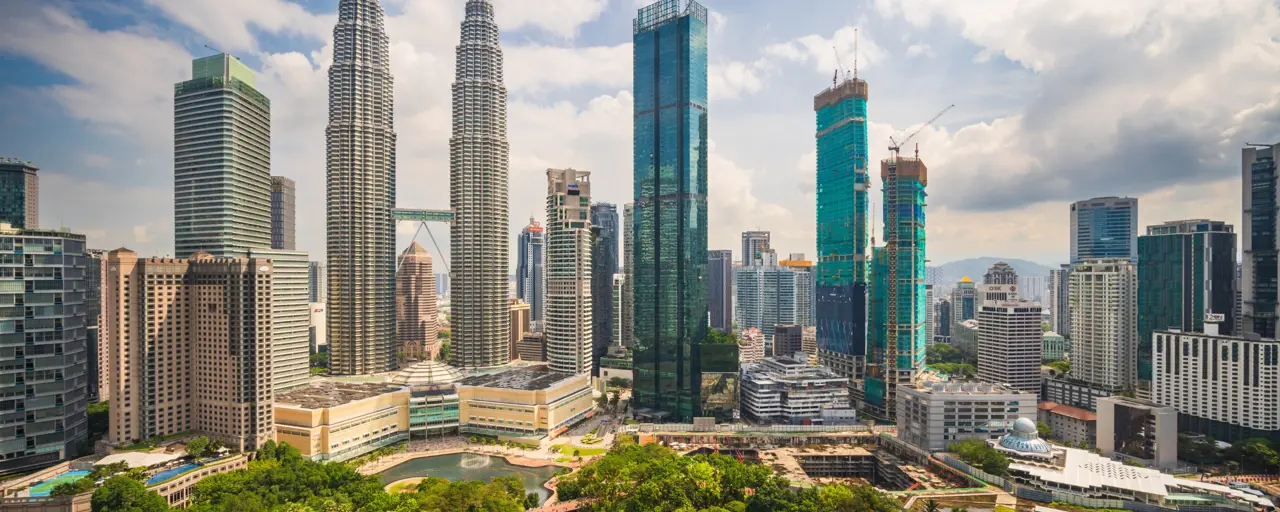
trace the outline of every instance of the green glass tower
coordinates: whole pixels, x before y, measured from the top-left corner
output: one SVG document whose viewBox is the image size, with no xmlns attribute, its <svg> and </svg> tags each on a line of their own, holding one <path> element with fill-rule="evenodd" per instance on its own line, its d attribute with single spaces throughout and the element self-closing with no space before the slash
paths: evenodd
<svg viewBox="0 0 1280 512">
<path fill-rule="evenodd" d="M 198 249 L 217 257 L 242 256 L 251 248 L 271 248 L 270 101 L 254 88 L 255 79 L 252 71 L 232 55 L 219 54 L 192 61 L 192 79 L 174 85 L 174 187 L 175 257 L 185 259 Z"/>
<path fill-rule="evenodd" d="M 868 94 L 868 83 L 855 77 L 843 80 L 815 96 L 817 165 L 816 182 L 816 232 L 818 259 L 816 267 L 816 332 L 819 357 L 823 364 L 849 377 L 859 377 L 866 354 L 868 211 L 868 192 L 869 182 L 867 164 L 868 144 L 866 118 Z"/>
<path fill-rule="evenodd" d="M 926 243 L 925 210 L 927 168 L 919 158 L 896 156 L 881 163 L 885 246 L 873 248 L 869 349 L 865 378 L 862 385 L 862 409 L 880 418 L 890 418 L 895 414 L 897 386 L 911 383 L 924 364 L 926 347 L 925 330 L 926 307 L 925 256 Z"/>
<path fill-rule="evenodd" d="M 1217 332 L 1223 335 L 1235 335 L 1237 312 L 1235 308 L 1236 284 L 1237 238 L 1232 226 L 1220 221 L 1197 219 L 1168 222 L 1147 227 L 1146 234 L 1137 240 L 1138 258 L 1137 272 L 1138 284 L 1138 384 L 1139 390 L 1150 390 L 1152 375 L 1152 332 L 1174 328 L 1187 332 L 1203 332 L 1206 315 L 1222 315 Z"/>
<path fill-rule="evenodd" d="M 737 369 L 737 356 L 721 352 L 736 350 L 736 344 L 701 346 L 708 336 L 707 239 L 707 9 L 693 0 L 661 0 L 639 10 L 633 24 L 634 158 L 634 217 L 628 228 L 633 231 L 635 371 L 634 399 L 637 413 L 661 421 L 688 421 L 697 416 L 730 416 L 723 393 L 736 387 L 731 381 Z"/>
</svg>

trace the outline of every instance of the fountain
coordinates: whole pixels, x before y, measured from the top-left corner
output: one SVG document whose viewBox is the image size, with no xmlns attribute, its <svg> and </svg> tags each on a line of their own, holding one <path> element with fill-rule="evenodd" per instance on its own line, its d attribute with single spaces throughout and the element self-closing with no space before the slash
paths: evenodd
<svg viewBox="0 0 1280 512">
<path fill-rule="evenodd" d="M 505 459 L 481 454 L 467 453 L 454 453 L 450 454 L 411 459 L 381 472 L 376 475 L 384 485 L 410 478 L 437 477 L 453 481 L 467 481 L 472 480 L 486 482 L 496 477 L 515 476 L 523 482 L 527 492 L 537 493 L 541 500 L 546 500 L 551 494 L 543 485 L 555 475 L 557 468 L 553 466 L 539 467 L 528 467 L 509 464 Z"/>
<path fill-rule="evenodd" d="M 464 453 L 459 463 L 459 466 L 464 469 L 478 469 L 488 467 L 492 464 L 492 458 L 487 455 L 480 454 Z"/>
</svg>

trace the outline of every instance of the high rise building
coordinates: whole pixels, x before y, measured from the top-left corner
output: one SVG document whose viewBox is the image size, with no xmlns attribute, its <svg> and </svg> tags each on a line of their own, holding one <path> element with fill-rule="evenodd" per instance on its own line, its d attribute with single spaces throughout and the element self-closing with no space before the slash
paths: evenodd
<svg viewBox="0 0 1280 512">
<path fill-rule="evenodd" d="M 936 321 L 935 336 L 940 340 L 950 338 L 951 334 L 952 314 L 952 302 L 944 297 L 936 302 L 935 323 Z"/>
<path fill-rule="evenodd" d="M 1255 333 L 1264 338 L 1276 338 L 1278 334 L 1276 324 L 1280 311 L 1276 282 L 1280 276 L 1280 260 L 1277 256 L 1277 237 L 1280 232 L 1277 217 L 1280 213 L 1280 188 L 1276 181 L 1278 173 L 1277 160 L 1280 144 L 1269 146 L 1247 147 L 1242 150 L 1243 210 L 1241 239 L 1243 247 L 1241 285 L 1242 333 Z"/>
<path fill-rule="evenodd" d="M 1005 262 L 1001 261 L 990 267 L 984 277 L 984 284 L 1013 285 L 1018 285 L 1018 276 L 1014 268 Z"/>
<path fill-rule="evenodd" d="M 119 444 L 185 432 L 197 432 L 219 440 L 238 451 L 254 450 L 273 437 L 273 386 L 262 384 L 272 382 L 272 262 L 264 259 L 217 258 L 203 252 L 194 253 L 191 259 L 141 258 L 125 248 L 109 252 L 104 307 L 111 357 L 111 397 L 108 439 Z"/>
<path fill-rule="evenodd" d="M 0 382 L 3 426 L 0 430 L 0 474 L 19 472 L 75 458 L 88 434 L 87 409 L 91 376 L 88 372 L 86 344 L 95 341 L 88 339 L 86 313 L 95 306 L 86 304 L 87 272 L 85 236 L 63 232 L 15 228 L 0 220 L 0 297 L 0 344 L 0 366 L 8 373 Z"/>
<path fill-rule="evenodd" d="M 1099 197 L 1073 203 L 1070 208 L 1070 247 L 1072 264 L 1077 264 L 1089 259 L 1108 258 L 1127 258 L 1133 261 L 1137 255 L 1138 200 L 1134 198 L 1108 197 Z"/>
<path fill-rule="evenodd" d="M 710 328 L 728 333 L 732 330 L 734 318 L 734 266 L 731 250 L 710 250 L 708 254 L 709 265 L 708 294 L 710 321 Z"/>
<path fill-rule="evenodd" d="M 526 335 L 532 334 L 531 308 L 529 304 L 517 298 L 509 299 L 509 307 L 510 327 L 508 341 L 510 345 L 510 356 L 512 361 L 520 358 L 518 343 L 524 339 Z"/>
<path fill-rule="evenodd" d="M 296 183 L 291 179 L 280 176 L 271 176 L 271 248 L 281 250 L 296 250 Z"/>
<path fill-rule="evenodd" d="M 395 224 L 390 212 L 396 202 L 396 136 L 393 126 L 393 78 L 390 72 L 389 43 L 384 27 L 384 12 L 378 0 L 340 0 L 334 33 L 333 62 L 329 70 L 329 120 L 326 130 L 327 195 L 326 228 L 330 366 L 332 373 L 346 375 L 384 372 L 395 368 Z M 457 260 L 478 259 L 480 255 L 470 254 Z"/>
<path fill-rule="evenodd" d="M 1018 286 L 1018 277 L 1013 268 L 1004 262 L 998 262 L 990 268 L 983 278 L 983 284 L 978 286 L 978 295 L 977 304 L 980 310 L 982 303 L 988 301 L 1015 301 L 1019 299 Z"/>
<path fill-rule="evenodd" d="M 591 262 L 592 286 L 593 349 L 592 358 L 593 376 L 599 376 L 599 361 L 620 336 L 614 332 L 613 275 L 618 272 L 619 236 L 619 218 L 616 205 L 608 203 L 597 203 L 590 206 L 591 231 L 593 235 Z"/>
<path fill-rule="evenodd" d="M 779 265 L 774 254 L 765 253 L 765 258 L 760 265 L 744 267 L 740 267 L 735 270 L 737 286 L 735 325 L 740 329 L 755 328 L 760 329 L 766 340 L 773 341 L 775 325 L 803 324 L 797 320 L 799 308 L 796 297 L 808 294 L 797 286 L 797 281 L 808 278 L 810 274 Z"/>
<path fill-rule="evenodd" d="M 978 315 L 978 355 L 977 376 L 980 381 L 1007 385 L 1011 388 L 1038 394 L 1041 387 L 1040 370 L 1044 342 L 1041 321 L 1042 308 L 1038 303 L 1014 300 L 996 301 L 984 301 Z"/>
<path fill-rule="evenodd" d="M 622 313 L 623 301 L 623 291 L 625 288 L 626 278 L 625 274 L 617 273 L 612 276 L 612 280 L 613 309 L 612 313 L 613 323 L 612 330 L 614 334 L 614 345 L 622 345 L 623 317 Z"/>
<path fill-rule="evenodd" d="M 815 96 L 817 170 L 816 175 L 816 323 L 819 358 L 821 363 L 846 376 L 860 377 L 867 352 L 867 319 L 869 190 L 867 117 L 868 83 L 855 77 L 838 83 Z"/>
<path fill-rule="evenodd" d="M 1069 339 L 1071 331 L 1071 322 L 1070 297 L 1069 291 L 1071 264 L 1062 264 L 1059 269 L 1051 270 L 1049 278 L 1049 304 L 1052 330 L 1057 333 Z"/>
<path fill-rule="evenodd" d="M 530 305 L 533 331 L 541 331 L 545 317 L 546 276 L 545 271 L 545 231 L 542 225 L 531 217 L 529 224 L 523 228 L 517 240 L 516 297 Z"/>
<path fill-rule="evenodd" d="M 925 336 L 926 346 L 931 346 L 935 343 L 936 331 L 936 307 L 934 297 L 934 286 L 926 284 L 925 287 Z"/>
<path fill-rule="evenodd" d="M 106 267 L 106 250 L 87 249 L 85 256 L 85 273 L 86 337 L 86 343 L 89 348 L 90 355 L 89 359 L 90 369 L 88 373 L 91 380 L 89 397 L 90 401 L 105 401 L 109 399 L 109 352 L 104 345 L 105 331 L 103 327 L 102 308 L 103 301 L 102 292 L 105 283 Z"/>
<path fill-rule="evenodd" d="M 242 256 L 251 248 L 271 248 L 270 101 L 255 89 L 255 74 L 234 56 L 219 54 L 196 59 L 192 63 L 192 79 L 174 85 L 174 233 L 176 258 L 186 258 L 198 249 L 218 257 Z"/>
<path fill-rule="evenodd" d="M 509 152 L 506 121 L 507 91 L 503 83 L 503 60 L 493 5 L 487 0 L 468 0 L 457 55 L 456 75 L 453 87 L 453 122 L 450 143 L 450 175 L 451 207 L 455 215 L 451 230 L 452 290 L 452 334 L 450 357 L 453 365 L 462 368 L 483 368 L 506 364 L 509 360 L 507 299 L 508 245 L 508 172 Z"/>
<path fill-rule="evenodd" d="M 968 276 L 964 276 L 956 285 L 952 292 L 951 298 L 952 318 L 952 326 L 960 323 L 966 320 L 976 319 L 977 310 L 980 303 L 978 296 L 977 286 Z"/>
<path fill-rule="evenodd" d="M 398 345 L 403 348 L 408 347 L 417 352 L 425 359 L 434 360 L 440 351 L 440 343 L 437 338 L 438 330 L 435 277 L 431 255 L 418 242 L 414 242 L 400 254 L 396 279 L 396 332 Z"/>
<path fill-rule="evenodd" d="M 866 375 L 861 387 L 864 409 L 874 416 L 891 417 L 896 413 L 897 386 L 911 384 L 925 361 L 925 288 L 924 277 L 926 241 L 925 222 L 925 202 L 928 169 L 920 158 L 895 156 L 881 163 L 885 247 L 873 248 L 871 308 L 871 324 Z"/>
<path fill-rule="evenodd" d="M 1137 269 L 1128 257 L 1088 260 L 1073 267 L 1070 274 L 1070 306 L 1072 314 L 1071 359 L 1073 377 L 1094 387 L 1115 392 L 1133 390 L 1136 383 L 1137 348 Z"/>
<path fill-rule="evenodd" d="M 816 305 L 814 263 L 804 259 L 803 253 L 794 253 L 786 260 L 780 261 L 778 264 L 791 270 L 796 273 L 796 289 L 795 293 L 796 309 L 795 323 L 805 326 L 810 326 L 814 325 L 816 313 Z"/>
<path fill-rule="evenodd" d="M 708 12 L 694 0 L 661 0 L 638 10 L 633 25 L 634 157 L 634 325 L 634 405 L 637 413 L 666 420 L 689 421 L 698 416 L 731 417 L 736 398 L 728 394 L 737 387 L 725 383 L 737 379 L 737 345 L 717 345 L 701 343 L 708 337 L 707 270 L 707 160 L 708 156 L 707 65 Z"/>
<path fill-rule="evenodd" d="M 271 260 L 272 268 L 270 283 L 272 290 L 270 303 L 271 327 L 271 381 L 276 392 L 307 385 L 310 378 L 310 305 L 308 295 L 309 258 L 307 252 L 261 248 L 253 248 L 247 253 L 250 259 Z"/>
<path fill-rule="evenodd" d="M 38 228 L 39 201 L 37 168 L 32 163 L 12 158 L 0 158 L 0 223 L 7 223 L 16 228 L 34 230 Z"/>
<path fill-rule="evenodd" d="M 568 169 L 548 169 L 547 222 L 547 306 L 546 337 L 549 367 L 552 371 L 575 374 L 591 372 L 598 362 L 593 353 L 593 333 L 592 238 L 589 211 L 591 189 L 590 172 Z"/>
<path fill-rule="evenodd" d="M 746 231 L 741 234 L 741 242 L 742 266 L 750 266 L 758 264 L 762 257 L 763 253 L 768 252 L 771 248 L 770 244 L 771 234 L 769 231 Z"/>
<path fill-rule="evenodd" d="M 803 334 L 806 327 L 793 324 L 774 325 L 773 351 L 770 356 L 790 356 L 798 352 L 804 352 Z"/>
<path fill-rule="evenodd" d="M 1184 332 L 1203 332 L 1206 315 L 1221 315 L 1220 335 L 1235 336 L 1236 260 L 1237 252 L 1236 237 L 1232 226 L 1223 222 L 1199 219 L 1177 221 L 1147 227 L 1146 234 L 1138 240 L 1137 299 L 1138 390 L 1144 394 L 1149 391 L 1152 377 L 1152 334 L 1157 330 L 1179 329 Z"/>
<path fill-rule="evenodd" d="M 309 302 L 316 303 L 321 303 L 325 302 L 327 297 L 326 277 L 326 269 L 322 262 L 310 261 L 308 267 L 308 292 Z"/>
<path fill-rule="evenodd" d="M 1277 405 L 1276 389 L 1280 387 L 1280 341 L 1272 339 L 1221 335 L 1216 332 L 1217 323 L 1206 323 L 1204 334 L 1157 330 L 1153 336 L 1154 351 L 1152 401 L 1178 410 L 1178 431 L 1195 432 L 1227 443 L 1252 438 L 1280 439 L 1280 409 Z"/>
<path fill-rule="evenodd" d="M 623 206 L 623 221 L 622 225 L 623 241 L 623 273 L 625 277 L 622 292 L 621 323 L 622 328 L 621 335 L 621 342 L 623 346 L 630 348 L 634 346 L 634 328 L 635 324 L 634 297 L 634 249 L 635 245 L 634 212 L 634 203 L 628 203 Z"/>
</svg>

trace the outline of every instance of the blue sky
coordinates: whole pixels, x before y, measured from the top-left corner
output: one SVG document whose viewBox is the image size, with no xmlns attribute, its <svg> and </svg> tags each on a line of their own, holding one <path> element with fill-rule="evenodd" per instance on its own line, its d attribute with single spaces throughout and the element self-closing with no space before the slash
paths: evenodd
<svg viewBox="0 0 1280 512">
<path fill-rule="evenodd" d="M 957 106 L 916 138 L 929 169 L 929 258 L 937 263 L 986 254 L 1054 263 L 1067 259 L 1067 203 L 1099 195 L 1139 196 L 1142 225 L 1195 216 L 1239 223 L 1241 142 L 1275 142 L 1280 68 L 1280 11 L 1272 0 L 967 0 L 705 0 L 711 12 L 711 247 L 736 248 L 740 230 L 771 229 L 779 252 L 813 252 L 813 95 L 830 84 L 838 51 L 844 67 L 853 67 L 853 28 L 859 28 L 858 73 L 870 83 L 871 157 L 883 159 L 889 136 L 911 130 L 950 103 Z M 323 259 L 323 131 L 327 108 L 326 77 L 337 0 L 9 0 L 0 11 L 0 155 L 32 160 L 42 168 L 42 224 L 86 233 L 95 248 L 129 247 L 146 255 L 172 252 L 172 84 L 189 77 L 189 59 L 213 53 L 204 44 L 235 54 L 257 71 L 259 88 L 273 100 L 273 172 L 298 180 L 298 246 Z M 596 199 L 623 204 L 631 197 L 630 27 L 637 0 L 494 0 L 502 35 L 509 103 L 511 231 L 544 214 L 545 168 L 570 166 L 592 171 Z M 440 207 L 448 203 L 449 87 L 464 0 L 384 0 L 395 77 L 399 204 L 411 207 Z M 414 231 L 403 225 L 402 246 Z"/>
</svg>

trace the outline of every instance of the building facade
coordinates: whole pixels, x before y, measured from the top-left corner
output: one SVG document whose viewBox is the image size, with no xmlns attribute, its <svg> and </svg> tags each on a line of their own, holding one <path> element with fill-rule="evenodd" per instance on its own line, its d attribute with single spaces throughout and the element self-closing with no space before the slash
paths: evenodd
<svg viewBox="0 0 1280 512">
<path fill-rule="evenodd" d="M 89 361 L 90 368 L 88 372 L 90 379 L 89 399 L 91 403 L 109 400 L 109 352 L 104 344 L 104 333 L 102 315 L 102 294 L 106 273 L 106 250 L 87 249 L 85 255 L 85 273 L 86 337 L 86 342 L 90 356 Z"/>
<path fill-rule="evenodd" d="M 1044 401 L 1037 404 L 1038 412 L 1037 421 L 1044 423 L 1050 428 L 1052 438 L 1071 445 L 1093 447 L 1096 441 L 1097 433 L 1097 415 L 1091 411 L 1080 408 L 1048 401 Z"/>
<path fill-rule="evenodd" d="M 291 179 L 280 176 L 271 176 L 271 249 L 296 251 L 296 183 Z"/>
<path fill-rule="evenodd" d="M 867 81 L 849 77 L 814 96 L 816 155 L 816 315 L 817 338 L 820 362 L 841 374 L 856 378 L 861 376 L 867 352 L 867 315 L 869 216 L 869 189 L 867 117 L 868 87 Z"/>
<path fill-rule="evenodd" d="M 622 236 L 623 240 L 623 273 L 625 278 L 623 283 L 621 307 L 621 341 L 622 345 L 629 348 L 634 346 L 634 327 L 635 323 L 634 306 L 634 249 L 635 245 L 634 216 L 634 203 L 628 203 L 623 206 Z"/>
<path fill-rule="evenodd" d="M 1062 264 L 1059 269 L 1051 270 L 1049 278 L 1049 305 L 1051 321 L 1051 330 L 1060 334 L 1065 337 L 1069 337 L 1071 332 L 1070 288 L 1070 277 L 1071 265 Z"/>
<path fill-rule="evenodd" d="M 459 398 L 460 433 L 487 435 L 526 442 L 558 437 L 574 425 L 594 415 L 595 404 L 590 385 L 590 376 L 585 372 L 576 375 L 527 369 L 511 369 L 500 372 L 467 377 L 455 383 Z"/>
<path fill-rule="evenodd" d="M 785 324 L 799 324 L 797 297 L 805 292 L 797 286 L 797 281 L 806 277 L 787 267 L 780 266 L 774 261 L 769 261 L 770 254 L 766 252 L 766 261 L 760 265 L 736 268 L 737 291 L 735 321 L 739 329 L 755 328 L 761 330 L 767 340 L 772 340 L 774 335 L 774 326 Z"/>
<path fill-rule="evenodd" d="M 0 382 L 0 409 L 5 419 L 0 430 L 0 474 L 20 472 L 76 457 L 88 435 L 87 410 L 91 376 L 88 371 L 89 343 L 97 342 L 88 338 L 88 288 L 85 236 L 69 233 L 16 228 L 0 222 L 0 347 L 0 365 L 8 374 Z"/>
<path fill-rule="evenodd" d="M 708 297 L 710 320 L 710 328 L 728 333 L 732 330 L 734 319 L 734 267 L 731 250 L 713 250 L 708 253 L 709 265 Z"/>
<path fill-rule="evenodd" d="M 547 316 L 546 325 L 548 360 L 553 371 L 571 374 L 587 373 L 598 367 L 598 359 L 594 354 L 593 289 L 591 220 L 589 215 L 591 191 L 590 172 L 571 169 L 548 169 L 547 222 Z"/>
<path fill-rule="evenodd" d="M 1051 331 L 1043 332 L 1042 339 L 1042 361 L 1048 362 L 1064 360 L 1065 356 L 1070 350 L 1070 345 L 1066 338 L 1055 332 Z"/>
<path fill-rule="evenodd" d="M 750 327 L 742 329 L 738 337 L 739 353 L 739 363 L 757 363 L 763 360 L 766 355 L 766 343 L 764 335 L 759 328 Z"/>
<path fill-rule="evenodd" d="M 1243 261 L 1241 267 L 1241 287 L 1242 333 L 1255 333 L 1264 338 L 1277 338 L 1276 322 L 1280 314 L 1280 302 L 1275 284 L 1280 277 L 1280 260 L 1277 256 L 1278 245 L 1277 238 L 1280 234 L 1277 217 L 1280 213 L 1280 187 L 1277 183 L 1277 158 L 1280 144 L 1269 146 L 1253 146 L 1242 149 L 1242 179 L 1244 184 L 1242 198 L 1242 229 Z"/>
<path fill-rule="evenodd" d="M 1178 413 L 1174 407 L 1158 405 L 1151 401 L 1120 396 L 1114 396 L 1097 399 L 1097 431 L 1096 446 L 1104 456 L 1111 456 L 1116 453 L 1143 461 L 1145 465 L 1162 469 L 1177 467 Z"/>
<path fill-rule="evenodd" d="M 592 370 L 594 376 L 599 376 L 600 360 L 607 350 L 621 336 L 615 333 L 613 278 L 619 267 L 619 217 L 616 205 L 609 203 L 597 203 L 590 206 L 592 242 L 591 260 L 592 312 L 593 333 Z"/>
<path fill-rule="evenodd" d="M 314 303 L 322 303 L 326 301 L 327 295 L 326 278 L 327 276 L 325 267 L 323 263 L 316 261 L 310 261 L 308 267 L 308 301 Z"/>
<path fill-rule="evenodd" d="M 1070 277 L 1070 300 L 1072 320 L 1072 376 L 1093 386 L 1117 392 L 1135 389 L 1137 377 L 1138 342 L 1137 337 L 1137 273 L 1135 265 L 1126 257 L 1088 260 L 1073 267 Z"/>
<path fill-rule="evenodd" d="M 310 333 L 311 307 L 308 301 L 307 279 L 309 267 L 308 253 L 300 251 L 253 248 L 247 255 L 251 259 L 272 261 L 271 286 L 271 369 L 273 390 L 277 392 L 306 385 L 310 378 Z"/>
<path fill-rule="evenodd" d="M 1138 211 L 1138 202 L 1137 198 L 1119 197 L 1099 197 L 1073 203 L 1070 207 L 1070 244 L 1071 264 L 1077 264 L 1091 259 L 1108 258 L 1121 258 L 1133 260 L 1137 257 Z"/>
<path fill-rule="evenodd" d="M 415 241 L 400 254 L 396 279 L 396 329 L 397 343 L 403 351 L 406 347 L 412 347 L 420 357 L 430 360 L 435 359 L 440 352 L 439 329 L 437 310 L 435 275 L 433 269 L 433 260 L 429 252 Z"/>
<path fill-rule="evenodd" d="M 956 285 L 952 292 L 951 298 L 952 316 L 952 325 L 958 324 L 966 320 L 976 319 L 978 308 L 980 305 L 981 301 L 978 297 L 977 285 L 968 276 L 964 276 Z"/>
<path fill-rule="evenodd" d="M 1138 346 L 1138 390 L 1149 391 L 1152 373 L 1152 333 L 1159 329 L 1177 328 L 1185 332 L 1202 332 L 1206 315 L 1221 315 L 1220 332 L 1225 335 L 1234 335 L 1236 322 L 1236 236 L 1231 226 L 1223 222 L 1200 219 L 1168 222 L 1147 227 L 1146 235 L 1139 237 L 1137 275 L 1139 292 L 1137 296 Z"/>
<path fill-rule="evenodd" d="M 371 0 L 340 0 L 334 32 L 333 64 L 329 69 L 329 117 L 326 129 L 326 222 L 328 335 L 330 339 L 330 372 L 340 375 L 355 375 L 388 371 L 395 367 L 395 223 L 390 212 L 396 203 L 396 137 L 393 124 L 393 78 L 390 72 L 389 41 L 384 28 L 384 12 L 379 2 Z"/>
<path fill-rule="evenodd" d="M 516 297 L 530 304 L 534 329 L 541 330 L 545 317 L 545 298 L 546 286 L 545 263 L 545 228 L 531 217 L 529 224 L 523 228 L 517 240 Z"/>
<path fill-rule="evenodd" d="M 741 414 L 743 418 L 756 423 L 809 424 L 822 424 L 823 408 L 850 409 L 848 385 L 850 379 L 839 375 L 827 368 L 809 365 L 806 360 L 797 360 L 787 356 L 779 356 L 764 359 L 754 364 L 743 364 L 742 369 L 741 400 Z"/>
<path fill-rule="evenodd" d="M 809 355 L 817 355 L 811 352 L 806 352 L 806 348 L 804 345 L 804 336 L 805 326 L 793 324 L 775 325 L 774 332 L 772 356 L 791 356 L 798 352 L 805 352 Z"/>
<path fill-rule="evenodd" d="M 816 314 L 816 286 L 814 270 L 815 264 L 811 261 L 805 260 L 803 254 L 793 253 L 789 259 L 780 261 L 778 265 L 791 269 L 796 275 L 796 289 L 795 293 L 796 311 L 795 323 L 808 326 L 814 325 Z"/>
<path fill-rule="evenodd" d="M 311 386 L 287 392 L 277 396 L 274 405 L 274 429 L 277 441 L 298 449 L 302 457 L 319 462 L 350 460 L 383 447 L 410 439 L 410 388 L 377 383 L 359 383 L 327 382 L 321 385 Z"/>
<path fill-rule="evenodd" d="M 933 285 L 925 285 L 925 336 L 926 346 L 930 346 L 934 345 L 936 336 L 936 318 L 937 308 L 935 302 Z"/>
<path fill-rule="evenodd" d="M 697 1 L 661 0 L 639 9 L 633 24 L 634 158 L 634 286 L 634 409 L 667 419 L 685 421 L 705 415 L 701 384 L 705 367 L 700 358 L 700 345 L 707 337 L 707 177 L 708 133 L 707 58 L 708 12 Z M 736 345 L 725 345 L 733 348 L 732 365 L 737 367 Z"/>
<path fill-rule="evenodd" d="M 952 333 L 951 324 L 952 326 L 952 303 L 946 297 L 937 301 L 935 305 L 936 338 L 935 342 L 948 342 Z"/>
<path fill-rule="evenodd" d="M 1154 353 L 1152 401 L 1178 410 L 1178 431 L 1199 433 L 1223 441 L 1229 442 L 1258 437 L 1280 442 L 1280 396 L 1275 391 L 1280 384 L 1280 341 L 1269 339 L 1217 335 L 1215 324 L 1207 324 L 1205 333 L 1186 333 L 1173 330 L 1157 330 L 1153 336 Z"/>
<path fill-rule="evenodd" d="M 771 250 L 771 232 L 767 231 L 746 231 L 741 234 L 741 253 L 742 257 L 741 266 L 750 266 L 758 264 L 757 261 L 761 259 L 763 254 Z"/>
<path fill-rule="evenodd" d="M 39 195 L 37 168 L 33 163 L 12 158 L 0 158 L 0 223 L 6 223 L 15 228 L 33 230 L 38 229 Z"/>
<path fill-rule="evenodd" d="M 1038 303 L 1023 301 L 985 301 L 979 312 L 977 377 L 981 381 L 1006 385 L 1010 388 L 1037 394 L 1041 388 L 1040 367 L 1042 362 L 1043 332 L 1041 328 L 1042 308 Z"/>
<path fill-rule="evenodd" d="M 936 383 L 900 387 L 900 398 L 897 403 L 898 439 L 929 452 L 943 451 L 957 441 L 994 439 L 1011 431 L 1015 422 L 1021 418 L 1035 419 L 1037 399 L 1035 394 L 987 383 Z"/>
</svg>

